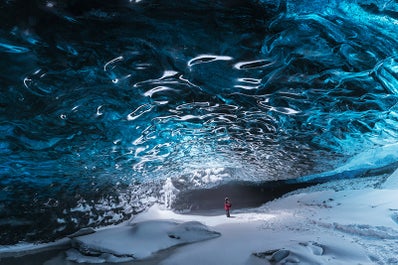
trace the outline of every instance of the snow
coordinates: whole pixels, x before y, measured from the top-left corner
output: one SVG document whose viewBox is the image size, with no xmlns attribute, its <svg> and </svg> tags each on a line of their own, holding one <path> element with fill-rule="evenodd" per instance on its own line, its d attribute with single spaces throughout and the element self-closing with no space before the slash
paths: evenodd
<svg viewBox="0 0 398 265">
<path fill-rule="evenodd" d="M 67 259 L 80 262 L 92 262 L 92 256 L 101 256 L 101 260 L 107 261 L 107 258 L 100 254 L 105 254 L 113 260 L 120 256 L 124 260 L 146 259 L 158 251 L 170 248 L 177 245 L 185 244 L 209 239 L 220 236 L 220 234 L 209 229 L 201 223 L 195 221 L 183 222 L 182 223 L 168 220 L 149 220 L 141 222 L 135 222 L 131 224 L 101 230 L 95 233 L 74 238 L 72 244 L 76 248 L 71 252 L 67 252 Z M 78 253 L 75 249 L 79 250 Z"/>
<path fill-rule="evenodd" d="M 398 189 L 398 169 L 383 183 L 382 187 L 386 189 Z"/>
<path fill-rule="evenodd" d="M 229 219 L 220 209 L 219 214 L 205 215 L 178 214 L 164 206 L 155 204 L 144 213 L 138 215 L 126 223 L 80 234 L 70 239 L 70 246 L 60 252 L 57 257 L 50 257 L 45 265 L 59 264 L 92 263 L 110 264 L 120 262 L 124 264 L 159 264 L 164 265 L 193 264 L 197 265 L 206 264 L 250 265 L 265 264 L 362 264 L 398 264 L 398 252 L 396 248 L 398 241 L 398 171 L 390 176 L 364 179 L 337 180 L 333 183 L 327 183 L 293 192 L 257 208 L 233 210 Z M 0 259 L 12 255 L 17 256 L 19 249 L 28 255 L 27 247 L 0 247 Z M 230 198 L 236 201 L 240 198 Z M 36 245 L 35 252 L 39 251 Z"/>
</svg>

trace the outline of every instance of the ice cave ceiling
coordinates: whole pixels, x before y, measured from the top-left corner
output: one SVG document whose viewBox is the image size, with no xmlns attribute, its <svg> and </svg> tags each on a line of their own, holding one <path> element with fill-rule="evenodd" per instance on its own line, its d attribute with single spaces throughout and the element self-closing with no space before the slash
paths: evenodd
<svg viewBox="0 0 398 265">
<path fill-rule="evenodd" d="M 110 204 L 113 212 L 130 213 L 125 207 L 157 192 L 141 185 L 167 179 L 182 180 L 194 185 L 202 186 L 234 180 L 263 181 L 294 179 L 333 170 L 341 166 L 354 156 L 396 144 L 397 139 L 398 47 L 398 4 L 394 1 L 361 0 L 353 1 L 274 1 L 270 0 L 222 1 L 199 0 L 163 1 L 152 0 L 82 1 L 33 1 L 1 0 L 0 5 L 0 89 L 0 225 L 8 228 L 18 226 L 36 234 L 43 231 L 25 217 L 49 212 L 52 220 L 78 220 L 75 227 L 105 222 L 103 211 Z M 385 166 L 398 161 L 393 154 L 379 164 Z M 2 233 L 12 243 L 18 235 Z M 89 208 L 91 216 L 74 214 Z M 57 231 L 63 231 L 58 221 Z M 123 192 L 125 200 L 118 197 Z"/>
</svg>

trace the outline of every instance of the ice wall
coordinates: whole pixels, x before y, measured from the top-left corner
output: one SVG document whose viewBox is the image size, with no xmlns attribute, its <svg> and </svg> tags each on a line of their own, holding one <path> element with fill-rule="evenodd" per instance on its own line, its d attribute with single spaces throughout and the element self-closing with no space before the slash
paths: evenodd
<svg viewBox="0 0 398 265">
<path fill-rule="evenodd" d="M 168 201 L 173 195 L 164 192 L 164 180 L 179 182 L 178 189 L 205 188 L 235 180 L 242 180 L 255 182 L 303 178 L 337 170 L 354 157 L 365 152 L 374 152 L 395 143 L 397 138 L 397 4 L 393 1 L 156 1 L 4 1 L 0 1 L 0 89 L 0 225 L 4 242 L 17 242 L 24 233 L 28 240 L 46 240 L 72 232 L 81 227 L 103 225 L 119 222 L 164 196 Z M 392 160 L 384 160 L 372 167 L 397 162 L 394 155 Z M 45 219 L 52 225 L 45 227 L 39 224 Z"/>
</svg>

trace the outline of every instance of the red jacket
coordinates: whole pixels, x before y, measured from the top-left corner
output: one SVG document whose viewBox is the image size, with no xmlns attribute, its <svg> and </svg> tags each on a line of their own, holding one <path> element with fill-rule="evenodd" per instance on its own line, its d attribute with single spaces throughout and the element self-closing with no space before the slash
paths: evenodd
<svg viewBox="0 0 398 265">
<path fill-rule="evenodd" d="M 224 207 L 225 210 L 230 210 L 230 209 L 232 206 L 233 205 L 229 202 L 225 202 Z"/>
</svg>

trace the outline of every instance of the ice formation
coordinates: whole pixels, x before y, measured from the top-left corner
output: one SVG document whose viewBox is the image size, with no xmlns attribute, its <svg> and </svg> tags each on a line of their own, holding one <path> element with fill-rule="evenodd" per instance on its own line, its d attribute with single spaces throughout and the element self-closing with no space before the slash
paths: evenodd
<svg viewBox="0 0 398 265">
<path fill-rule="evenodd" d="M 114 1 L 15 1 L 1 0 L 0 5 L 0 77 L 0 236 L 4 245 L 22 241 L 37 242 L 54 240 L 88 226 L 95 227 L 119 223 L 157 202 L 172 203 L 176 191 L 212 187 L 232 181 L 262 182 L 281 180 L 305 180 L 332 176 L 345 177 L 359 177 L 378 170 L 393 172 L 396 167 L 398 69 L 397 48 L 398 6 L 395 1 L 361 0 L 330 1 L 252 0 Z"/>
</svg>

